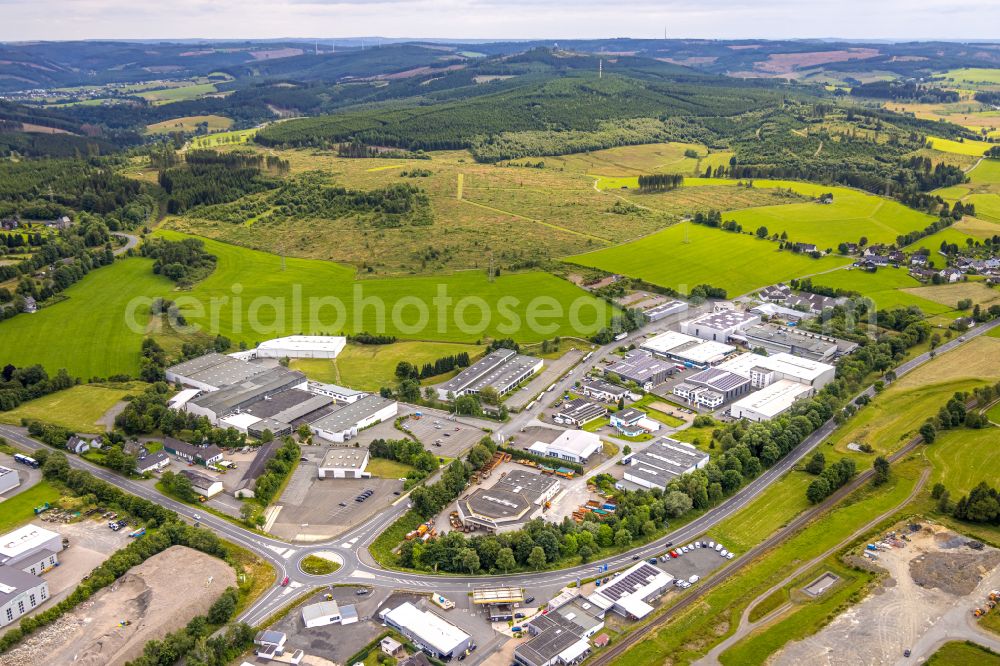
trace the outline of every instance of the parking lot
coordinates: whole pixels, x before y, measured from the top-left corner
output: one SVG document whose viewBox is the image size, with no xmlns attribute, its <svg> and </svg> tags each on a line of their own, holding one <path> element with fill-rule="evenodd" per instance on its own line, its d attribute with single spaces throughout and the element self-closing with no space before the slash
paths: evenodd
<svg viewBox="0 0 1000 666">
<path fill-rule="evenodd" d="M 668 573 L 676 579 L 687 580 L 692 576 L 696 575 L 702 578 L 729 561 L 713 548 L 706 547 L 696 548 L 675 558 L 660 558 L 656 566 Z M 688 546 L 684 544 L 675 544 L 674 550 L 679 546 Z M 709 543 L 709 540 L 702 540 L 703 543 Z"/>
<path fill-rule="evenodd" d="M 334 536 L 353 526 L 364 522 L 383 509 L 398 497 L 393 492 L 402 492 L 403 482 L 397 479 L 372 478 L 368 479 L 318 479 L 317 468 L 329 447 L 303 447 L 302 452 L 307 461 L 300 463 L 277 504 L 278 514 L 268 530 L 274 535 L 285 539 L 303 541 L 316 541 Z M 355 497 L 367 489 L 375 491 L 365 502 L 355 502 Z"/>
</svg>

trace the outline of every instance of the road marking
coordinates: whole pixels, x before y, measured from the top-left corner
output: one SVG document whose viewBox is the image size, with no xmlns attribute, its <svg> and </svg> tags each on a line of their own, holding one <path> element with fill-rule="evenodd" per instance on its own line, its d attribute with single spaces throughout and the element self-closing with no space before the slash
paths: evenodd
<svg viewBox="0 0 1000 666">
<path fill-rule="evenodd" d="M 289 559 L 293 554 L 297 552 L 297 550 L 296 549 L 288 548 L 281 556 L 285 559 Z"/>
</svg>

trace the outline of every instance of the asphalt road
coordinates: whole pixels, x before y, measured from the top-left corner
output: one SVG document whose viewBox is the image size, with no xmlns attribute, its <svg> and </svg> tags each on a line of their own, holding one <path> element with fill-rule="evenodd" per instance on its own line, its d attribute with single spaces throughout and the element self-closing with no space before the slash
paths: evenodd
<svg viewBox="0 0 1000 666">
<path fill-rule="evenodd" d="M 166 497 L 157 491 L 125 478 L 76 456 L 69 456 L 70 463 L 128 492 L 165 506 L 191 521 L 197 516 L 201 524 L 227 539 L 256 553 L 275 566 L 278 581 L 239 617 L 252 625 L 261 622 L 307 589 L 333 584 L 358 583 L 385 590 L 402 589 L 434 591 L 447 594 L 463 593 L 479 585 L 505 580 L 531 589 L 536 596 L 548 593 L 579 579 L 593 577 L 602 564 L 612 571 L 629 566 L 635 557 L 649 557 L 660 554 L 672 544 L 688 543 L 745 507 L 796 465 L 817 445 L 832 433 L 837 424 L 831 419 L 803 441 L 776 464 L 719 505 L 691 522 L 651 543 L 613 557 L 557 571 L 512 574 L 507 576 L 457 576 L 408 573 L 382 569 L 371 557 L 368 547 L 381 532 L 408 509 L 408 500 L 403 497 L 371 521 L 358 526 L 330 541 L 305 545 L 291 544 L 249 530 Z M 333 551 L 343 559 L 344 565 L 335 573 L 324 576 L 312 576 L 301 571 L 299 564 L 304 557 L 316 551 Z M 628 340 L 619 341 L 596 350 L 592 357 L 557 383 L 561 391 L 617 347 L 642 337 L 636 332 Z M 36 450 L 46 447 L 27 436 L 23 429 L 10 426 L 0 426 L 0 434 L 23 449 Z M 934 355 L 943 354 L 1000 325 L 1000 320 L 994 320 L 940 346 Z M 894 371 L 901 377 L 933 358 L 928 352 L 902 364 Z M 525 412 L 514 416 L 505 428 L 508 432 L 534 419 L 533 412 Z M 279 583 L 287 576 L 291 583 L 286 588 Z M 870 387 L 861 394 L 874 396 L 874 388 Z"/>
</svg>

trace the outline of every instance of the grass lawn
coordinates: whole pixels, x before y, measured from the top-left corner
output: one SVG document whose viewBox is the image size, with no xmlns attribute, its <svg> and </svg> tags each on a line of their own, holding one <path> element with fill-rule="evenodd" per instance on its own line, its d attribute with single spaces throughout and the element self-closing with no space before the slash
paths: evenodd
<svg viewBox="0 0 1000 666">
<path fill-rule="evenodd" d="M 792 470 L 771 486 L 742 511 L 720 523 L 709 531 L 708 536 L 716 541 L 724 544 L 727 549 L 740 553 L 745 552 L 764 537 L 771 534 L 810 506 L 805 494 L 806 488 L 816 477 L 805 472 Z"/>
<path fill-rule="evenodd" d="M 128 384 L 90 385 L 79 385 L 24 403 L 14 410 L 4 412 L 0 412 L 0 423 L 20 425 L 22 418 L 33 419 L 64 427 L 76 432 L 89 433 L 103 432 L 105 427 L 96 423 L 108 410 L 127 395 L 141 392 L 144 384 L 137 382 Z"/>
<path fill-rule="evenodd" d="M 200 124 L 206 123 L 209 132 L 215 132 L 229 129 L 233 125 L 233 120 L 225 116 L 213 115 L 202 115 L 181 117 L 147 125 L 146 130 L 147 134 L 167 134 L 175 132 L 195 132 Z"/>
<path fill-rule="evenodd" d="M 968 642 L 951 641 L 944 644 L 925 662 L 928 666 L 1000 666 L 1000 655 L 982 646 Z"/>
<path fill-rule="evenodd" d="M 778 244 L 746 235 L 732 233 L 684 222 L 633 242 L 568 258 L 569 262 L 639 278 L 660 286 L 671 288 L 685 294 L 698 284 L 710 284 L 727 290 L 730 298 L 773 283 L 825 271 L 851 262 L 847 257 L 830 257 L 817 260 L 807 256 L 779 250 Z M 753 270 L 734 270 L 735 267 L 753 267 Z"/>
<path fill-rule="evenodd" d="M 325 575 L 337 571 L 340 567 L 339 563 L 333 561 L 316 555 L 310 555 L 303 559 L 301 565 L 303 570 L 307 573 L 314 575 Z"/>
<path fill-rule="evenodd" d="M 414 469 L 412 466 L 396 461 L 383 458 L 371 457 L 367 469 L 373 476 L 383 478 L 394 479 L 405 478 L 408 472 Z"/>
<path fill-rule="evenodd" d="M 10 498 L 0 502 L 0 533 L 5 533 L 35 518 L 34 508 L 46 502 L 53 503 L 61 497 L 59 490 L 46 481 L 42 480 L 34 486 L 17 494 Z"/>
<path fill-rule="evenodd" d="M 1000 425 L 1000 401 L 992 406 L 987 412 L 988 418 L 993 422 Z"/>
<path fill-rule="evenodd" d="M 670 427 L 678 427 L 684 424 L 683 420 L 649 406 L 653 403 L 662 401 L 659 397 L 654 394 L 647 394 L 639 400 L 629 406 L 634 407 L 643 411 L 652 418 Z"/>
<path fill-rule="evenodd" d="M 1000 430 L 996 426 L 979 430 L 961 429 L 939 433 L 937 440 L 925 449 L 927 458 L 934 464 L 934 471 L 929 485 L 940 482 L 946 486 L 955 500 L 966 494 L 982 481 L 991 482 L 991 470 L 1000 469 Z"/>
<path fill-rule="evenodd" d="M 993 611 L 982 617 L 979 621 L 980 626 L 1000 636 L 1000 612 L 997 612 L 995 608 Z M 996 662 L 1000 665 L 1000 659 Z"/>
<path fill-rule="evenodd" d="M 335 360 L 319 359 L 300 359 L 291 361 L 291 367 L 301 371 L 314 380 L 344 385 L 361 390 L 375 391 L 384 386 L 391 386 L 396 383 L 395 370 L 400 361 L 408 361 L 419 369 L 426 363 L 433 363 L 440 358 L 467 352 L 473 362 L 485 347 L 473 345 L 436 342 L 404 341 L 386 345 L 370 345 L 348 344 Z M 425 384 L 437 383 L 446 379 L 447 374 L 424 379 Z"/>
</svg>

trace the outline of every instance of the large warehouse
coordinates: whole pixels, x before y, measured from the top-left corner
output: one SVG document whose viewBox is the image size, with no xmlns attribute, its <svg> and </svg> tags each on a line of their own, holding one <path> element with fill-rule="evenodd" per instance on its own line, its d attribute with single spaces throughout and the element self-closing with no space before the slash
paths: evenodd
<svg viewBox="0 0 1000 666">
<path fill-rule="evenodd" d="M 63 548 L 61 535 L 37 525 L 29 524 L 0 536 L 0 566 L 16 568 L 33 575 L 39 575 L 58 563 L 58 557 Z"/>
<path fill-rule="evenodd" d="M 449 395 L 456 397 L 468 394 L 477 394 L 486 387 L 492 387 L 500 395 L 504 395 L 520 383 L 542 369 L 543 363 L 541 359 L 523 355 L 509 349 L 497 349 L 459 373 L 455 377 L 435 387 L 440 400 L 449 399 Z"/>
<path fill-rule="evenodd" d="M 665 589 L 673 582 L 674 578 L 655 566 L 643 561 L 634 565 L 614 578 L 612 582 L 595 590 L 587 599 L 595 605 L 605 610 L 610 610 L 632 620 L 641 619 L 654 610 L 650 602 L 662 595 Z"/>
<path fill-rule="evenodd" d="M 760 322 L 760 316 L 754 313 L 731 310 L 726 310 L 709 314 L 681 323 L 682 332 L 708 341 L 727 342 L 732 335 L 740 333 L 747 328 Z"/>
<path fill-rule="evenodd" d="M 787 411 L 798 400 L 809 397 L 815 392 L 810 385 L 786 379 L 781 379 L 734 403 L 730 408 L 730 415 L 738 420 L 743 418 L 754 421 L 764 421 L 772 419 Z"/>
<path fill-rule="evenodd" d="M 170 367 L 166 369 L 165 376 L 168 382 L 181 384 L 206 391 L 215 391 L 225 386 L 239 384 L 254 376 L 269 371 L 268 367 L 248 363 L 233 357 L 213 352 Z"/>
<path fill-rule="evenodd" d="M 364 398 L 340 408 L 325 415 L 309 424 L 310 430 L 317 436 L 332 442 L 341 443 L 351 439 L 368 426 L 394 418 L 398 411 L 398 403 L 394 400 L 376 395 L 369 395 Z"/>
<path fill-rule="evenodd" d="M 184 405 L 184 410 L 197 415 L 207 417 L 214 426 L 224 417 L 234 413 L 240 413 L 256 403 L 288 389 L 306 389 L 307 383 L 305 374 L 280 367 L 266 368 L 261 372 L 233 383 L 224 385 L 217 390 L 210 390 L 188 400 Z M 249 367 L 260 367 L 242 362 L 238 362 Z"/>
<path fill-rule="evenodd" d="M 671 480 L 683 474 L 705 467 L 709 461 L 709 456 L 691 445 L 668 437 L 662 437 L 641 451 L 625 457 L 622 462 L 626 465 L 623 480 L 617 485 L 626 489 L 647 489 L 658 488 L 664 491 Z"/>
<path fill-rule="evenodd" d="M 761 356 L 750 352 L 725 361 L 717 367 L 729 371 L 750 379 L 753 388 L 762 388 L 775 381 L 786 379 L 810 386 L 817 391 L 834 379 L 836 368 L 831 365 L 781 352 L 770 356 Z"/>
<path fill-rule="evenodd" d="M 560 488 L 560 482 L 558 478 L 515 469 L 488 488 L 478 488 L 469 495 L 457 502 L 458 513 L 463 524 L 471 524 L 495 532 L 519 527 L 523 523 L 537 517 L 543 512 L 545 503 L 553 498 Z"/>
<path fill-rule="evenodd" d="M 641 345 L 641 349 L 651 353 L 658 357 L 677 362 L 689 367 L 706 368 L 721 362 L 737 350 L 734 346 L 715 341 L 706 341 L 700 338 L 675 331 L 667 331 L 648 340 Z"/>
<path fill-rule="evenodd" d="M 557 458 L 577 463 L 584 463 L 593 455 L 603 447 L 599 436 L 593 433 L 582 430 L 567 430 L 562 433 L 553 441 L 549 443 L 537 441 L 527 449 L 535 454 Z"/>
<path fill-rule="evenodd" d="M 617 375 L 623 382 L 634 382 L 641 388 L 648 391 L 662 383 L 677 371 L 676 367 L 671 363 L 655 357 L 645 351 L 633 351 L 626 354 L 624 359 L 605 368 L 605 375 Z"/>
<path fill-rule="evenodd" d="M 418 647 L 434 657 L 446 660 L 464 654 L 471 646 L 471 636 L 431 611 L 422 611 L 408 601 L 393 609 L 382 609 L 378 615 L 386 624 L 395 628 L 412 641 Z"/>
<path fill-rule="evenodd" d="M 741 334 L 733 337 L 751 348 L 762 348 L 769 354 L 785 353 L 815 361 L 825 362 L 833 360 L 856 349 L 859 345 L 853 342 L 802 330 L 797 327 L 789 327 L 772 324 L 763 324 L 749 327 Z"/>
<path fill-rule="evenodd" d="M 330 448 L 318 468 L 318 478 L 370 478 L 371 474 L 365 471 L 370 458 L 369 448 Z"/>
<path fill-rule="evenodd" d="M 326 336 L 295 335 L 273 339 L 260 343 L 256 348 L 255 353 L 257 358 L 324 358 L 331 359 L 336 358 L 346 345 L 346 337 L 340 336 Z"/>
</svg>

